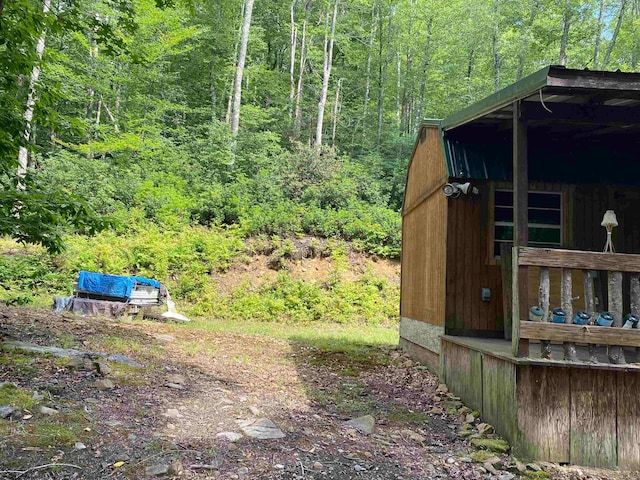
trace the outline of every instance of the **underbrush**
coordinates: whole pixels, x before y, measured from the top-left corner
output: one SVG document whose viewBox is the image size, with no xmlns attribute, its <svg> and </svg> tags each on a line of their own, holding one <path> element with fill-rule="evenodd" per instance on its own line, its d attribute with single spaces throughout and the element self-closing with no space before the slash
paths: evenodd
<svg viewBox="0 0 640 480">
<path fill-rule="evenodd" d="M 244 241 L 239 230 L 188 226 L 164 230 L 153 223 L 142 219 L 125 232 L 104 232 L 93 237 L 74 235 L 67 238 L 67 251 L 53 257 L 37 246 L 21 247 L 9 240 L 1 240 L 0 271 L 0 302 L 11 305 L 49 306 L 53 296 L 66 296 L 71 294 L 74 279 L 79 269 L 113 274 L 140 275 L 157 279 L 166 284 L 174 300 L 178 301 L 179 306 L 188 316 L 239 321 L 277 322 L 303 324 L 322 322 L 385 325 L 394 324 L 397 318 L 399 301 L 399 286 L 375 275 L 372 268 L 365 268 L 364 272 L 347 278 L 349 245 L 345 241 L 313 238 L 285 238 L 263 235 Z M 219 276 L 235 265 L 250 263 L 254 255 L 269 255 L 269 267 L 279 271 L 273 279 L 253 286 L 248 280 L 227 294 L 220 292 L 212 276 Z M 296 278 L 287 270 L 289 266 L 310 257 L 327 259 L 332 267 L 323 278 L 306 279 Z"/>
</svg>

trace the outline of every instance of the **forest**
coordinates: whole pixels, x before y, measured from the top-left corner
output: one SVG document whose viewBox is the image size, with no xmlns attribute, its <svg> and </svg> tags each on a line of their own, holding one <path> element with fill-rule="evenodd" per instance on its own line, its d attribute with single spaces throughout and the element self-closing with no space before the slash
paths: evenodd
<svg viewBox="0 0 640 480">
<path fill-rule="evenodd" d="M 636 71 L 640 52 L 640 2 L 633 0 L 389 0 L 209 0 L 0 0 L 0 157 L 2 185 L 0 233 L 22 243 L 42 245 L 25 257 L 2 256 L 0 279 L 11 303 L 29 303 L 27 291 L 56 291 L 80 268 L 154 275 L 174 282 L 181 298 L 206 294 L 204 285 L 182 285 L 179 276 L 189 270 L 193 279 L 222 268 L 245 249 L 245 239 L 258 238 L 286 256 L 288 239 L 307 235 L 347 243 L 357 251 L 393 259 L 400 255 L 400 213 L 406 169 L 417 130 L 422 118 L 441 118 L 551 63 L 589 69 Z"/>
</svg>

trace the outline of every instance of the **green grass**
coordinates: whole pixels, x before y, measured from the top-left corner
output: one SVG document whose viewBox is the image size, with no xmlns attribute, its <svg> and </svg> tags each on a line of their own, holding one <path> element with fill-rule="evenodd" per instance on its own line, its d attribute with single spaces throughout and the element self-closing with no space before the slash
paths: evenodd
<svg viewBox="0 0 640 480">
<path fill-rule="evenodd" d="M 13 352 L 0 352 L 0 367 L 3 367 L 14 370 L 22 374 L 29 375 L 37 373 L 39 370 L 38 361 L 43 359 L 30 355 L 12 351 Z"/>
<path fill-rule="evenodd" d="M 359 416 L 371 414 L 376 410 L 375 401 L 367 396 L 363 396 L 364 386 L 358 382 L 349 380 L 349 381 L 342 380 L 334 390 L 324 390 L 310 389 L 306 392 L 312 400 L 321 405 L 329 408 L 334 407 L 338 414 L 348 416 Z"/>
<path fill-rule="evenodd" d="M 310 357 L 311 363 L 320 364 L 330 361 L 336 364 L 345 363 L 340 370 L 346 375 L 357 376 L 358 370 L 369 366 L 387 363 L 387 358 L 381 347 L 391 348 L 397 346 L 399 339 L 398 327 L 390 327 L 374 325 L 349 325 L 323 322 L 304 325 L 296 324 L 290 324 L 224 320 L 195 320 L 187 324 L 183 325 L 182 328 L 219 332 L 266 336 L 288 341 L 295 345 L 300 345 L 317 349 L 320 354 Z"/>
</svg>

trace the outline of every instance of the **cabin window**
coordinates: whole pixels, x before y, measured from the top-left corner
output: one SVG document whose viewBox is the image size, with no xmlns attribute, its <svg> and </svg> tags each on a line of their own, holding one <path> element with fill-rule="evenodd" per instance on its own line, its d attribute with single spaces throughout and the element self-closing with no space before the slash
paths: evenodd
<svg viewBox="0 0 640 480">
<path fill-rule="evenodd" d="M 529 245 L 541 247 L 558 247 L 562 245 L 562 195 L 558 192 L 552 192 L 530 191 L 528 195 L 529 204 L 528 215 Z M 514 222 L 513 192 L 509 190 L 495 190 L 494 205 L 494 256 L 499 258 L 501 243 L 513 243 Z"/>
</svg>

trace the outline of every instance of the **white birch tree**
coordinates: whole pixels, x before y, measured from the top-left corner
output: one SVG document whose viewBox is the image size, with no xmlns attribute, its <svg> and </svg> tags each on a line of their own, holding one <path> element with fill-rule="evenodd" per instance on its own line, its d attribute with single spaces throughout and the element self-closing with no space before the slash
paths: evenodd
<svg viewBox="0 0 640 480">
<path fill-rule="evenodd" d="M 41 69 L 40 62 L 43 56 L 45 44 L 46 31 L 43 30 L 38 40 L 36 47 L 36 52 L 37 60 L 31 71 L 26 107 L 24 115 L 25 125 L 23 136 L 26 144 L 30 141 L 32 130 L 32 124 L 36 98 L 36 93 L 35 89 L 40 75 Z M 17 189 L 22 191 L 25 187 L 24 182 L 28 166 L 28 161 L 29 157 L 27 147 L 24 145 L 19 146 L 17 175 L 18 179 Z M 50 0 L 44 0 L 43 5 L 43 13 L 46 15 L 50 10 Z"/>
<path fill-rule="evenodd" d="M 323 76 L 321 93 L 318 105 L 318 111 L 316 127 L 315 146 L 319 148 L 322 144 L 322 137 L 324 118 L 324 114 L 328 91 L 328 87 L 331 73 L 333 58 L 333 49 L 336 23 L 338 8 L 338 1 L 335 0 L 331 24 L 331 29 L 329 33 L 325 33 L 323 53 L 324 53 L 323 72 Z"/>
<path fill-rule="evenodd" d="M 241 31 L 240 46 L 233 86 L 233 90 L 231 108 L 230 129 L 233 136 L 237 135 L 239 126 L 241 99 L 242 81 L 248 43 L 252 12 L 254 0 L 245 0 L 244 19 Z"/>
</svg>

